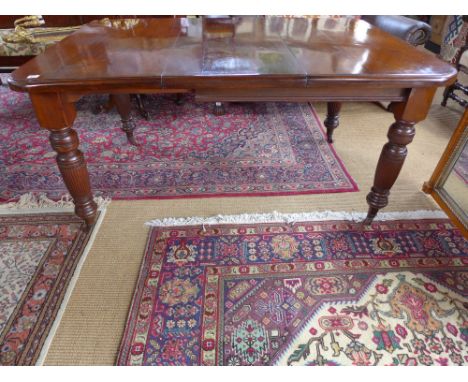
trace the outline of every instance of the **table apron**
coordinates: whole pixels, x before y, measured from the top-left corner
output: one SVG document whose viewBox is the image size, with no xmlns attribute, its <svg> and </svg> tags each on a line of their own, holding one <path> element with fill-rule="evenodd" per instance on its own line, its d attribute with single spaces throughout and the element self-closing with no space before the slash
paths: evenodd
<svg viewBox="0 0 468 382">
<path fill-rule="evenodd" d="M 260 89 L 243 89 L 239 88 L 221 89 L 200 89 L 195 91 L 195 100 L 199 102 L 242 102 L 273 101 L 296 102 L 319 101 L 353 102 L 358 101 L 386 101 L 401 102 L 405 101 L 410 93 L 411 89 L 403 88 L 358 88 L 323 86 L 317 86 L 313 88 L 294 88 Z"/>
</svg>

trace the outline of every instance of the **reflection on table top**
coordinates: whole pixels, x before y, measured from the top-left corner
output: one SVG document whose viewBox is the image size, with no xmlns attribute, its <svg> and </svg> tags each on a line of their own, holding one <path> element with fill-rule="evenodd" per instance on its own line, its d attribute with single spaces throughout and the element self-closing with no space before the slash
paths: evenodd
<svg viewBox="0 0 468 382">
<path fill-rule="evenodd" d="M 11 84 L 19 90 L 32 86 L 38 87 L 52 84 L 63 86 L 79 82 L 99 84 L 149 82 L 156 87 L 181 87 L 186 77 L 197 77 L 200 81 L 199 86 L 209 86 L 211 79 L 233 78 L 246 84 L 253 76 L 273 85 L 279 79 L 282 85 L 301 86 L 312 86 L 317 82 L 325 83 L 348 80 L 360 82 L 398 82 L 409 87 L 419 86 L 442 85 L 455 75 L 455 69 L 428 53 L 417 49 L 361 20 L 346 18 L 337 19 L 320 17 L 306 18 L 244 16 L 228 18 L 173 18 L 114 20 L 95 21 L 84 26 L 74 33 L 24 65 L 13 73 Z"/>
</svg>

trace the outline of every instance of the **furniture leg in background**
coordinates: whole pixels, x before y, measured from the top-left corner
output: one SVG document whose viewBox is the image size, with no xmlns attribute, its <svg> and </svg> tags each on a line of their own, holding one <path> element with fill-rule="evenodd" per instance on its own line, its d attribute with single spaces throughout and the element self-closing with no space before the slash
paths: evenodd
<svg viewBox="0 0 468 382">
<path fill-rule="evenodd" d="M 213 114 L 217 116 L 221 116 L 221 115 L 225 114 L 225 107 L 223 103 L 221 102 L 215 102 L 213 109 Z"/>
<path fill-rule="evenodd" d="M 183 100 L 182 95 L 181 93 L 177 93 L 175 98 L 175 102 L 177 105 L 181 105 L 183 104 Z"/>
<path fill-rule="evenodd" d="M 122 125 L 122 129 L 126 134 L 128 140 L 132 145 L 139 146 L 134 136 L 135 124 L 131 116 L 131 101 L 130 94 L 111 94 L 111 99 L 113 103 L 114 103 L 121 118 Z"/>
<path fill-rule="evenodd" d="M 94 107 L 94 114 L 98 114 L 102 112 L 107 113 L 111 111 L 114 107 L 115 106 L 115 102 L 112 96 L 110 94 L 109 97 L 106 103 L 104 104 L 99 104 Z M 149 120 L 149 114 L 146 109 L 143 102 L 143 98 L 146 96 L 142 94 L 134 94 L 130 97 L 134 97 L 136 101 L 139 114 L 144 118 L 144 119 Z"/>
<path fill-rule="evenodd" d="M 135 94 L 134 96 L 136 100 L 137 104 L 137 107 L 140 114 L 145 120 L 149 120 L 149 114 L 146 109 L 144 105 L 143 100 L 146 96 L 141 94 Z"/>
<path fill-rule="evenodd" d="M 333 143 L 333 132 L 339 125 L 339 113 L 341 109 L 341 103 L 337 102 L 328 102 L 327 105 L 327 116 L 324 122 L 325 127 L 326 125 L 327 131 L 327 140 L 329 143 Z"/>
<path fill-rule="evenodd" d="M 462 106 L 466 108 L 468 105 L 468 100 L 462 96 L 462 94 L 466 97 L 468 94 L 468 86 L 463 85 L 462 83 L 457 80 L 456 82 L 446 88 L 444 92 L 443 99 L 441 105 L 445 107 L 447 104 L 448 99 L 452 99 Z M 468 50 L 468 45 L 465 45 L 460 51 L 459 55 L 455 64 L 455 66 L 458 72 L 463 72 L 466 76 L 468 73 L 468 67 L 462 63 L 462 59 L 465 55 L 466 58 L 466 53 Z M 459 91 L 460 95 L 456 94 L 455 91 Z"/>
<path fill-rule="evenodd" d="M 468 107 L 468 101 L 464 99 L 460 96 L 455 93 L 455 91 L 459 90 L 466 96 L 468 96 L 468 87 L 463 85 L 458 82 L 456 82 L 456 83 L 445 89 L 444 93 L 443 100 L 440 104 L 445 107 L 449 98 L 455 101 L 463 107 Z"/>
<path fill-rule="evenodd" d="M 388 132 L 388 141 L 383 148 L 376 169 L 373 185 L 370 192 L 366 197 L 369 206 L 368 215 L 363 224 L 370 224 L 379 210 L 387 205 L 390 191 L 399 174 L 407 155 L 407 145 L 412 142 L 415 134 L 415 130 L 414 125 L 418 122 L 424 120 L 430 107 L 436 88 L 417 88 L 412 90 L 406 102 L 393 103 L 391 109 L 394 114 L 396 122 L 391 125 Z"/>
</svg>

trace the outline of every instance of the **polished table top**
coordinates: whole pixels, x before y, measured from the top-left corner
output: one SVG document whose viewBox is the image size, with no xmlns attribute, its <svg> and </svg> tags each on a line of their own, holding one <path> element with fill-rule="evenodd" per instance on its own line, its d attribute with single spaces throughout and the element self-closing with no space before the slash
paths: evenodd
<svg viewBox="0 0 468 382">
<path fill-rule="evenodd" d="M 325 85 L 351 81 L 355 84 L 372 84 L 376 86 L 424 87 L 445 85 L 456 75 L 455 69 L 427 52 L 417 49 L 363 21 L 353 19 L 268 17 L 258 16 L 242 16 L 230 18 L 170 18 L 93 21 L 13 72 L 9 85 L 17 90 L 46 91 L 56 88 L 62 90 L 98 90 L 143 84 L 152 88 L 211 88 L 222 82 L 224 87 L 312 87 L 317 84 Z"/>
</svg>

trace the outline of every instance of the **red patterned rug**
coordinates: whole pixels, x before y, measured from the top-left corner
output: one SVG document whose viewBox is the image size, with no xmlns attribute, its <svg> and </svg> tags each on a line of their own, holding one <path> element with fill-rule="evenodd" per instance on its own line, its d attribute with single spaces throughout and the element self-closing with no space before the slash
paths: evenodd
<svg viewBox="0 0 468 382">
<path fill-rule="evenodd" d="M 459 232 L 445 219 L 375 222 L 370 229 L 348 221 L 227 225 L 162 227 L 152 228 L 117 362 L 120 365 L 468 365 L 468 245 Z"/>
<path fill-rule="evenodd" d="M 59 213 L 49 214 L 36 213 L 28 215 L 0 215 L 0 365 L 32 365 L 36 364 L 56 318 L 70 282 L 92 233 L 86 232 L 84 222 L 71 213 Z"/>
<path fill-rule="evenodd" d="M 313 108 L 309 104 L 263 103 L 230 104 L 225 115 L 219 117 L 212 114 L 212 104 L 195 104 L 191 97 L 185 97 L 182 105 L 176 105 L 173 96 L 150 96 L 146 103 L 150 116 L 149 122 L 136 116 L 137 126 L 136 137 L 141 147 L 130 146 L 121 130 L 120 118 L 115 111 L 98 115 L 92 113 L 94 106 L 105 103 L 105 97 L 88 97 L 78 102 L 78 115 L 74 125 L 80 137 L 82 150 L 86 155 L 93 188 L 97 195 L 120 199 L 232 196 L 289 195 L 307 193 L 327 193 L 356 191 L 357 187 L 331 146 L 325 140 L 322 126 Z M 66 191 L 54 161 L 55 155 L 49 144 L 47 131 L 39 128 L 27 95 L 11 91 L 5 86 L 0 86 L 0 165 L 2 176 L 0 180 L 0 200 L 16 199 L 26 192 L 45 192 L 49 198 L 59 199 Z"/>
</svg>

